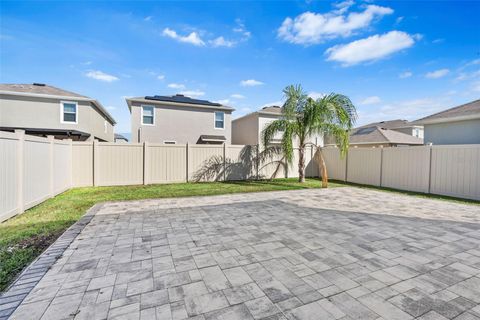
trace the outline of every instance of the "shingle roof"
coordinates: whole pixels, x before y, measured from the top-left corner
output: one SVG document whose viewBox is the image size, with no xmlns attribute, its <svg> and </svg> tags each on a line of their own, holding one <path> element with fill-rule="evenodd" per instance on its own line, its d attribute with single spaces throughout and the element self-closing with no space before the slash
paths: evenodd
<svg viewBox="0 0 480 320">
<path fill-rule="evenodd" d="M 415 123 L 427 123 L 431 121 L 438 122 L 449 122 L 450 118 L 453 122 L 454 120 L 459 118 L 472 116 L 480 119 L 480 99 L 449 109 L 443 111 L 420 119 L 415 121 Z"/>
<path fill-rule="evenodd" d="M 282 112 L 282 108 L 279 106 L 266 106 L 268 107 L 264 107 L 258 112 L 266 112 L 270 113 L 281 114 Z"/>
<path fill-rule="evenodd" d="M 388 129 L 377 126 L 373 126 L 369 127 L 363 127 L 355 129 L 352 132 L 349 139 L 350 144 L 366 144 L 370 143 L 374 144 L 379 143 L 406 144 L 411 145 L 419 145 L 423 144 L 423 139 L 422 139 L 406 134 L 393 130 Z"/>
<path fill-rule="evenodd" d="M 48 85 L 39 83 L 35 83 L 31 84 L 0 84 L 0 93 L 3 92 L 21 95 L 42 95 L 56 97 L 61 97 L 86 100 L 92 102 L 100 111 L 100 112 L 114 124 L 116 124 L 115 120 L 105 108 L 96 100 L 89 97 Z"/>
<path fill-rule="evenodd" d="M 88 97 L 72 92 L 65 90 L 52 86 L 44 84 L 35 83 L 33 84 L 0 84 L 0 91 L 7 91 L 23 93 L 27 93 L 42 94 L 59 96 L 72 97 L 88 98 Z"/>
<path fill-rule="evenodd" d="M 357 128 L 369 127 L 376 126 L 388 129 L 407 127 L 412 124 L 409 121 L 401 119 L 397 119 L 393 120 L 383 121 L 367 124 Z"/>
</svg>

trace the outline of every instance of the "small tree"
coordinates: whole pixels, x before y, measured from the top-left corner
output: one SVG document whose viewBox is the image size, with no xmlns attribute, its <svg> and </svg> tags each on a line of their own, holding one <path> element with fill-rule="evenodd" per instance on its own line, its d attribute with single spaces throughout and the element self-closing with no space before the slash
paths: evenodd
<svg viewBox="0 0 480 320">
<path fill-rule="evenodd" d="M 264 146 L 267 146 L 277 133 L 282 133 L 281 145 L 284 157 L 288 164 L 293 164 L 293 140 L 298 139 L 299 157 L 298 164 L 299 182 L 303 183 L 305 180 L 305 148 L 307 145 L 309 137 L 315 134 L 321 134 L 328 135 L 335 139 L 340 148 L 342 156 L 346 153 L 348 146 L 349 131 L 353 126 L 357 117 L 356 110 L 349 98 L 343 95 L 332 93 L 316 100 L 311 98 L 305 93 L 300 85 L 295 86 L 291 85 L 283 90 L 286 100 L 282 108 L 282 117 L 268 124 L 262 131 L 262 138 Z M 322 168 L 322 180 L 327 177 L 325 165 L 322 156 L 321 158 L 323 163 Z M 326 181 L 322 186 L 326 187 Z"/>
</svg>

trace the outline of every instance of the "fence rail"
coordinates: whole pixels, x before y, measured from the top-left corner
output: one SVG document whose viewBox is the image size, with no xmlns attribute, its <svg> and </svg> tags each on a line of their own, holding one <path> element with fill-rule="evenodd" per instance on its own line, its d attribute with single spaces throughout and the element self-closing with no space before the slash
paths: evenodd
<svg viewBox="0 0 480 320">
<path fill-rule="evenodd" d="M 221 145 L 169 145 L 148 143 L 140 144 L 122 144 L 91 142 L 73 142 L 69 140 L 57 140 L 26 135 L 22 132 L 10 133 L 0 131 L 0 221 L 3 221 L 72 187 L 151 184 L 196 181 L 219 181 L 291 177 L 298 177 L 298 150 L 294 151 L 295 159 L 291 165 L 287 166 L 280 153 L 268 154 L 261 152 L 257 146 Z M 480 144 L 479 145 L 449 146 L 386 148 L 352 148 L 344 158 L 337 148 L 322 148 L 330 179 L 429 193 L 480 200 Z M 315 149 L 309 146 L 305 151 L 306 176 L 319 176 L 318 166 L 314 159 Z"/>
<path fill-rule="evenodd" d="M 410 191 L 450 196 L 476 200 L 480 200 L 480 145 L 436 145 L 432 146 L 401 147 L 393 148 L 351 148 L 342 160 L 339 149 L 331 147 L 323 148 L 322 150 L 328 170 L 329 178 L 343 181 Z"/>
</svg>

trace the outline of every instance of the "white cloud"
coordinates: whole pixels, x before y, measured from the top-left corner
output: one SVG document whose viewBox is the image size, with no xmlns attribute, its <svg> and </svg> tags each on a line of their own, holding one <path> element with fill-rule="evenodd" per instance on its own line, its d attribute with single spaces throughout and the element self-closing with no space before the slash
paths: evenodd
<svg viewBox="0 0 480 320">
<path fill-rule="evenodd" d="M 247 80 L 242 80 L 240 83 L 241 86 L 256 86 L 263 85 L 264 83 L 260 81 L 253 79 L 249 79 Z"/>
<path fill-rule="evenodd" d="M 394 13 L 391 8 L 374 5 L 368 5 L 364 11 L 360 12 L 352 12 L 347 15 L 344 14 L 350 6 L 349 2 L 338 10 L 323 14 L 310 12 L 305 12 L 294 18 L 287 17 L 278 30 L 278 34 L 279 38 L 292 43 L 299 44 L 317 44 L 327 39 L 331 39 L 339 37 L 344 37 L 352 35 L 355 31 L 367 28 L 375 18 Z"/>
<path fill-rule="evenodd" d="M 151 21 L 153 17 L 151 16 L 147 16 L 142 20 L 147 21 Z"/>
<path fill-rule="evenodd" d="M 181 84 L 173 83 L 171 83 L 167 85 L 168 88 L 177 89 L 185 89 L 185 85 Z"/>
<path fill-rule="evenodd" d="M 229 47 L 229 48 L 233 47 L 238 43 L 235 41 L 227 40 L 222 36 L 215 38 L 214 40 L 210 40 L 209 43 L 214 47 Z"/>
<path fill-rule="evenodd" d="M 315 100 L 322 98 L 327 94 L 323 93 L 315 92 L 311 92 L 307 95 L 311 98 Z"/>
<path fill-rule="evenodd" d="M 159 80 L 164 80 L 165 78 L 165 76 L 163 75 L 158 75 L 157 78 Z"/>
<path fill-rule="evenodd" d="M 327 60 L 341 62 L 343 66 L 348 66 L 364 62 L 374 61 L 388 56 L 398 51 L 411 47 L 415 42 L 413 37 L 405 32 L 397 31 L 391 31 L 382 35 L 375 35 L 362 39 L 354 41 L 344 45 L 338 45 L 327 49 L 325 53 L 328 55 Z"/>
<path fill-rule="evenodd" d="M 102 81 L 108 82 L 112 82 L 118 80 L 119 80 L 119 78 L 115 76 L 105 73 L 101 71 L 95 70 L 90 70 L 92 71 L 88 71 L 85 75 L 90 78 Z"/>
<path fill-rule="evenodd" d="M 401 23 L 404 19 L 404 17 L 402 16 L 398 17 L 397 17 L 395 21 L 396 26 L 397 25 Z"/>
<path fill-rule="evenodd" d="M 107 106 L 106 109 L 109 110 L 114 110 L 117 108 L 113 106 Z"/>
<path fill-rule="evenodd" d="M 471 90 L 475 92 L 480 92 L 480 81 L 475 81 L 477 82 L 473 82 L 471 86 Z"/>
<path fill-rule="evenodd" d="M 435 70 L 435 71 L 429 72 L 424 76 L 427 78 L 432 79 L 436 79 L 441 78 L 447 75 L 450 71 L 449 69 L 444 68 L 444 69 Z"/>
<path fill-rule="evenodd" d="M 234 32 L 239 33 L 242 35 L 242 39 L 240 40 L 244 41 L 248 40 L 251 36 L 251 32 L 247 30 L 244 24 L 241 19 L 236 19 L 236 24 L 238 25 L 234 28 L 233 29 Z"/>
<path fill-rule="evenodd" d="M 442 43 L 446 40 L 442 38 L 437 38 L 439 39 L 435 39 L 431 42 L 435 44 Z"/>
<path fill-rule="evenodd" d="M 186 96 L 193 97 L 200 97 L 205 95 L 205 92 L 198 90 L 186 90 L 179 93 L 182 94 Z"/>
<path fill-rule="evenodd" d="M 162 33 L 163 35 L 171 38 L 181 42 L 188 43 L 198 46 L 204 46 L 205 42 L 201 39 L 197 32 L 192 32 L 189 34 L 185 36 L 181 36 L 177 34 L 177 32 L 169 28 L 165 28 Z"/>
<path fill-rule="evenodd" d="M 359 104 L 362 105 L 371 105 L 380 103 L 381 101 L 380 97 L 376 96 L 371 96 L 362 100 Z"/>
<path fill-rule="evenodd" d="M 246 97 L 240 94 L 233 94 L 229 97 L 236 99 L 243 99 Z"/>
<path fill-rule="evenodd" d="M 409 78 L 414 74 L 410 71 L 406 71 L 404 72 L 403 72 L 399 74 L 399 78 L 403 79 L 408 78 Z"/>
<path fill-rule="evenodd" d="M 226 105 L 230 103 L 230 100 L 228 99 L 221 99 L 223 100 L 218 100 L 215 102 L 222 104 L 222 105 Z"/>
</svg>

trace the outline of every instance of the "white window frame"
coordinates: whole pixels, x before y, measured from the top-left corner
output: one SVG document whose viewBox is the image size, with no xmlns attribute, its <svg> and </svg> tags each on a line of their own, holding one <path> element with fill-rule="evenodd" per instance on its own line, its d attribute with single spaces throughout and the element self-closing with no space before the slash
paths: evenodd
<svg viewBox="0 0 480 320">
<path fill-rule="evenodd" d="M 141 105 L 141 125 L 148 126 L 154 126 L 155 124 L 155 106 L 151 105 Z M 152 116 L 153 114 L 153 119 L 152 124 L 147 124 L 143 122 L 144 116 L 144 107 L 151 107 L 153 109 Z"/>
<path fill-rule="evenodd" d="M 214 129 L 219 130 L 225 130 L 225 112 L 223 111 L 215 111 L 214 114 Z M 223 127 L 219 128 L 216 127 L 216 114 L 218 113 L 222 113 L 223 115 Z"/>
<path fill-rule="evenodd" d="M 78 111 L 78 102 L 72 101 L 60 101 L 60 121 L 61 123 L 70 124 L 78 124 L 78 120 L 79 116 Z M 71 121 L 64 121 L 64 104 L 74 104 L 75 106 L 75 122 Z"/>
<path fill-rule="evenodd" d="M 163 143 L 167 145 L 173 145 L 177 144 L 177 142 L 173 140 L 164 140 Z"/>
</svg>

